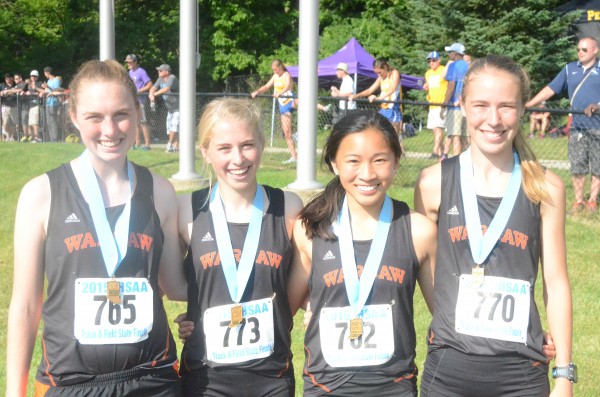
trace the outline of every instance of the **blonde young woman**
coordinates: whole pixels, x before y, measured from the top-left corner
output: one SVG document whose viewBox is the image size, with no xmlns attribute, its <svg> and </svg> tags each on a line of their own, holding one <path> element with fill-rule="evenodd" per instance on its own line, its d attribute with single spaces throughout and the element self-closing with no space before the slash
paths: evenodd
<svg viewBox="0 0 600 397">
<path fill-rule="evenodd" d="M 525 142 L 520 123 L 530 91 L 528 77 L 517 64 L 505 57 L 490 56 L 474 61 L 466 76 L 461 101 L 462 111 L 466 119 L 472 147 L 464 153 L 423 170 L 415 192 L 415 208 L 437 223 L 439 229 L 435 279 L 435 308 L 428 338 L 429 347 L 421 387 L 422 396 L 572 396 L 577 369 L 571 362 L 572 315 L 570 287 L 567 272 L 564 228 L 565 224 L 565 192 L 561 178 L 541 166 Z M 543 331 L 534 296 L 534 288 L 541 262 L 547 320 L 556 350 L 555 385 L 551 394 L 548 379 L 548 362 L 545 352 Z"/>
<path fill-rule="evenodd" d="M 212 102 L 206 107 L 198 126 L 200 149 L 206 163 L 210 165 L 216 177 L 216 185 L 179 197 L 179 236 L 188 249 L 184 265 L 189 283 L 187 315 L 177 318 L 181 326 L 180 337 L 187 338 L 181 357 L 181 372 L 185 396 L 293 396 L 295 388 L 290 343 L 290 333 L 297 306 L 291 306 L 287 286 L 292 260 L 292 230 L 302 202 L 295 194 L 259 184 L 256 178 L 264 146 L 260 111 L 251 101 L 239 99 L 220 99 Z"/>
</svg>

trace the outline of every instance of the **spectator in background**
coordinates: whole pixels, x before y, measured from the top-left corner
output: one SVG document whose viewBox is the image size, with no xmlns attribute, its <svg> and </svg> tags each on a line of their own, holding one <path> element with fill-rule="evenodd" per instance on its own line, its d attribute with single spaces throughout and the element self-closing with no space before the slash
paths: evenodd
<svg viewBox="0 0 600 397">
<path fill-rule="evenodd" d="M 400 141 L 402 152 L 405 153 L 402 138 L 402 114 L 400 105 L 397 101 L 402 99 L 400 72 L 396 68 L 392 68 L 389 64 L 387 59 L 383 58 L 378 58 L 373 63 L 373 70 L 378 76 L 375 82 L 367 89 L 359 93 L 350 96 L 350 100 L 362 97 L 368 97 L 369 101 L 379 100 L 392 102 L 381 103 L 381 110 L 378 112 L 392 123 L 396 131 Z M 373 94 L 377 89 L 381 89 L 379 96 Z"/>
<path fill-rule="evenodd" d="M 529 138 L 531 139 L 535 137 L 535 132 L 539 130 L 539 137 L 540 139 L 544 138 L 550 122 L 550 112 L 532 112 L 530 116 L 530 131 Z M 537 107 L 542 108 L 546 107 L 545 106 L 545 100 Z"/>
<path fill-rule="evenodd" d="M 441 108 L 440 115 L 442 119 L 446 118 L 446 130 L 448 138 L 444 147 L 444 151 L 442 155 L 442 159 L 448 158 L 450 147 L 452 145 L 453 156 L 458 156 L 467 145 L 467 133 L 465 120 L 461 112 L 459 104 L 463 86 L 463 81 L 469 67 L 466 61 L 463 59 L 465 51 L 465 45 L 458 43 L 453 43 L 452 45 L 445 48 L 451 61 L 447 67 L 446 74 L 446 79 L 448 83 L 446 94 L 444 102 L 449 105 Z"/>
<path fill-rule="evenodd" d="M 447 80 L 445 79 L 446 69 L 441 63 L 440 54 L 435 51 L 429 53 L 426 59 L 430 68 L 425 75 L 425 83 L 424 88 L 427 92 L 427 100 L 431 103 L 444 103 L 448 84 Z M 440 159 L 442 155 L 442 150 L 441 146 L 443 137 L 443 129 L 445 126 L 445 122 L 441 117 L 440 110 L 441 106 L 430 106 L 428 114 L 427 128 L 433 130 L 434 136 L 434 144 L 431 159 Z"/>
<path fill-rule="evenodd" d="M 278 59 L 274 59 L 271 64 L 271 68 L 273 75 L 269 81 L 250 94 L 253 99 L 258 95 L 269 90 L 272 86 L 274 90 L 273 96 L 278 101 L 281 119 L 281 125 L 283 132 L 283 136 L 290 152 L 290 158 L 281 162 L 284 164 L 294 164 L 297 160 L 297 155 L 292 134 L 293 111 L 295 107 L 293 97 L 293 81 L 283 62 Z M 284 99 L 279 97 L 284 95 Z"/>
<path fill-rule="evenodd" d="M 337 86 L 331 86 L 331 97 L 338 97 L 347 98 L 355 93 L 354 81 L 348 73 L 348 64 L 340 62 L 337 66 L 336 73 L 337 78 L 342 80 L 339 90 Z M 333 124 L 334 124 L 341 118 L 346 115 L 347 111 L 356 109 L 356 102 L 344 100 L 340 100 L 338 105 L 339 109 L 338 111 L 334 113 Z"/>
<path fill-rule="evenodd" d="M 147 117 L 146 115 L 145 106 L 147 102 L 147 94 L 153 86 L 152 82 L 146 71 L 139 66 L 139 57 L 135 54 L 130 54 L 126 56 L 125 62 L 129 70 L 129 77 L 133 80 L 137 90 L 140 107 L 141 117 L 133 149 L 140 149 L 146 151 L 150 151 L 150 137 Z M 145 146 L 140 146 L 140 129 L 143 135 Z"/>
<path fill-rule="evenodd" d="M 28 103 L 24 100 L 22 95 L 28 88 L 28 84 L 21 74 L 16 73 L 18 74 L 14 74 L 15 88 L 18 90 L 17 95 L 17 105 L 18 117 L 16 123 L 17 130 L 17 134 L 21 135 L 20 142 L 29 142 L 31 139 L 28 129 Z"/>
<path fill-rule="evenodd" d="M 167 146 L 166 152 L 178 152 L 178 137 L 177 137 L 179 125 L 179 99 L 178 95 L 179 89 L 179 85 L 178 80 L 175 75 L 171 74 L 171 67 L 167 64 L 163 64 L 156 68 L 159 75 L 158 79 L 150 90 L 149 97 L 152 104 L 157 96 L 163 96 L 165 105 L 167 109 L 166 130 L 168 131 L 169 139 Z"/>
<path fill-rule="evenodd" d="M 39 135 L 39 122 L 40 104 L 39 95 L 44 92 L 42 84 L 39 80 L 39 72 L 33 69 L 30 73 L 30 80 L 25 91 L 23 93 L 23 99 L 28 105 L 28 124 L 27 128 L 31 143 L 35 143 L 40 142 Z"/>
<path fill-rule="evenodd" d="M 572 109 L 586 112 L 586 114 L 573 114 L 568 147 L 568 154 L 571 167 L 572 178 L 575 200 L 568 215 L 575 215 L 586 210 L 590 214 L 594 215 L 598 213 L 597 201 L 600 190 L 600 117 L 590 110 L 600 103 L 600 62 L 597 57 L 598 53 L 598 40 L 592 37 L 584 37 L 579 40 L 577 47 L 578 61 L 568 63 L 560 72 L 549 85 L 543 88 L 534 98 L 527 102 L 526 107 L 533 107 L 557 94 L 568 94 Z M 591 173 L 591 184 L 589 200 L 585 201 L 585 186 L 587 173 Z"/>
<path fill-rule="evenodd" d="M 470 67 L 473 61 L 472 55 L 464 54 L 463 59 L 468 65 Z"/>
<path fill-rule="evenodd" d="M 46 99 L 46 123 L 51 143 L 52 142 L 59 142 L 58 129 L 58 122 L 60 102 L 60 96 L 65 90 L 61 87 L 62 83 L 61 78 L 55 75 L 52 67 L 48 66 L 44 68 L 44 74 L 48 82 L 41 84 L 45 91 Z"/>
<path fill-rule="evenodd" d="M 12 73 L 6 73 L 4 77 L 6 81 L 0 85 L 0 92 L 2 107 L 2 129 L 3 139 L 9 141 L 15 141 L 15 133 L 19 120 L 19 115 L 17 103 L 17 95 L 22 90 L 16 87 L 14 76 Z"/>
</svg>

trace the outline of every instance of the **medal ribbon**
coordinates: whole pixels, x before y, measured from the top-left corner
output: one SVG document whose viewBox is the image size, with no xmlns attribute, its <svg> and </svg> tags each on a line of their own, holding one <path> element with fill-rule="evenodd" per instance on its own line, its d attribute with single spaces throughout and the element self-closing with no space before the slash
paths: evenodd
<svg viewBox="0 0 600 397">
<path fill-rule="evenodd" d="M 365 304 L 370 293 L 379 268 L 385 247 L 392 217 L 392 201 L 386 194 L 380 214 L 374 238 L 371 245 L 360 279 L 358 277 L 350 220 L 346 196 L 344 198 L 341 210 L 335 228 L 338 234 L 342 266 L 347 295 L 355 317 L 361 312 Z"/>
<path fill-rule="evenodd" d="M 242 254 L 240 260 L 239 267 L 237 267 L 231 242 L 231 239 L 223 206 L 222 198 L 218 190 L 218 182 L 211 193 L 210 202 L 209 206 L 211 213 L 215 231 L 217 245 L 226 281 L 231 298 L 234 302 L 239 303 L 241 299 L 253 269 L 261 231 L 264 203 L 264 194 L 261 185 L 257 185 L 249 225 L 244 243 Z"/>
<path fill-rule="evenodd" d="M 123 211 L 116 221 L 114 235 L 112 231 L 106 215 L 106 211 L 95 171 L 92 166 L 88 151 L 86 149 L 80 157 L 80 162 L 82 169 L 82 176 L 80 189 L 89 207 L 106 269 L 109 277 L 113 277 L 117 269 L 120 265 L 127 252 L 131 206 L 131 199 L 133 167 L 131 163 L 127 160 L 127 169 L 129 184 L 128 198 Z"/>
<path fill-rule="evenodd" d="M 517 198 L 521 183 L 522 177 L 520 163 L 517 153 L 513 151 L 514 159 L 514 167 L 505 193 L 498 208 L 496 213 L 485 234 L 483 234 L 481 224 L 476 194 L 471 153 L 470 148 L 460 155 L 460 167 L 461 189 L 465 215 L 466 224 L 472 256 L 475 263 L 481 265 L 491 253 L 507 223 Z"/>
</svg>

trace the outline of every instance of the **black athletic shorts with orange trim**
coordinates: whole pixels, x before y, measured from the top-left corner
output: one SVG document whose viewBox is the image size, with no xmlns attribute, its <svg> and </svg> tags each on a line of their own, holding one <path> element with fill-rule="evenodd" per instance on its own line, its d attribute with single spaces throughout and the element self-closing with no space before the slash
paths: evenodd
<svg viewBox="0 0 600 397">
<path fill-rule="evenodd" d="M 202 397 L 255 397 L 259 396 L 278 397 L 293 397 L 295 394 L 295 381 L 293 377 L 293 373 L 280 377 L 254 373 L 247 371 L 235 369 L 212 369 L 208 367 L 181 373 L 184 393 L 184 396 L 189 397 L 201 396 Z"/>
<path fill-rule="evenodd" d="M 182 397 L 182 386 L 177 370 L 173 365 L 168 367 L 145 369 L 147 368 L 134 368 L 130 370 L 94 376 L 92 380 L 81 383 L 65 386 L 49 386 L 36 381 L 34 397 L 92 397 L 112 397 L 116 396 L 123 397 Z"/>
<path fill-rule="evenodd" d="M 520 356 L 476 356 L 463 353 L 451 348 L 430 348 L 425 362 L 421 386 L 421 397 L 535 397 L 548 396 L 550 392 L 548 374 L 548 365 Z"/>
</svg>

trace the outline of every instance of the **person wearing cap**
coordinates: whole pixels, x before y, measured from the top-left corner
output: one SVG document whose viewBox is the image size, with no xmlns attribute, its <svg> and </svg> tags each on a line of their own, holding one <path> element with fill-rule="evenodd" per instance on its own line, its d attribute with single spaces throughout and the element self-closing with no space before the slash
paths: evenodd
<svg viewBox="0 0 600 397">
<path fill-rule="evenodd" d="M 167 64 L 163 64 L 156 68 L 158 72 L 159 76 L 157 80 L 150 90 L 149 97 L 151 103 L 155 101 L 156 97 L 161 96 L 164 98 L 164 103 L 167 109 L 166 130 L 168 131 L 169 139 L 166 152 L 178 152 L 178 141 L 177 137 L 179 125 L 179 96 L 178 98 L 179 86 L 178 79 L 171 72 L 171 67 Z"/>
<path fill-rule="evenodd" d="M 40 142 L 39 135 L 39 121 L 40 105 L 39 94 L 45 92 L 39 79 L 39 72 L 33 69 L 30 73 L 30 80 L 22 94 L 22 98 L 28 105 L 28 122 L 27 128 L 28 134 L 31 143 L 35 143 Z"/>
<path fill-rule="evenodd" d="M 6 73 L 4 77 L 6 81 L 0 85 L 0 93 L 2 108 L 2 134 L 4 140 L 13 141 L 15 140 L 15 135 L 16 127 L 19 122 L 19 115 L 17 103 L 17 95 L 22 89 L 16 87 L 14 76 L 12 73 Z"/>
<path fill-rule="evenodd" d="M 50 142 L 59 142 L 58 129 L 58 116 L 60 101 L 59 97 L 66 91 L 61 87 L 62 83 L 62 79 L 54 74 L 53 68 L 49 66 L 44 68 L 44 74 L 48 81 L 41 86 L 45 89 L 46 101 L 46 117 Z"/>
<path fill-rule="evenodd" d="M 146 117 L 145 105 L 147 101 L 147 94 L 153 86 L 152 82 L 145 69 L 139 66 L 140 57 L 135 54 L 127 54 L 125 61 L 129 70 L 128 74 L 133 81 L 138 91 L 138 100 L 140 104 L 140 108 L 141 116 L 138 130 L 136 136 L 135 143 L 133 147 L 134 150 L 138 148 L 142 150 L 147 151 L 151 149 L 150 144 L 150 137 L 147 116 Z M 140 146 L 140 131 L 142 132 L 144 139 L 145 146 Z"/>
<path fill-rule="evenodd" d="M 337 78 L 342 80 L 340 87 L 331 86 L 331 93 L 332 97 L 338 97 L 347 98 L 355 93 L 354 81 L 348 72 L 348 64 L 341 62 L 336 66 L 336 74 Z M 340 100 L 338 105 L 341 112 L 335 115 L 333 123 L 346 114 L 348 110 L 352 110 L 356 109 L 356 102 L 352 101 Z"/>
<path fill-rule="evenodd" d="M 427 101 L 436 104 L 441 104 L 445 102 L 445 99 L 448 83 L 445 77 L 446 71 L 446 67 L 441 64 L 440 54 L 435 51 L 428 53 L 426 58 L 429 68 L 425 74 L 425 83 L 423 88 L 427 91 Z M 434 144 L 431 159 L 440 159 L 442 155 L 442 150 L 441 146 L 443 137 L 443 130 L 445 127 L 445 122 L 441 117 L 440 110 L 441 106 L 430 106 L 429 109 L 427 123 L 427 128 L 432 130 L 434 134 Z"/>
<path fill-rule="evenodd" d="M 465 46 L 460 43 L 455 43 L 445 47 L 451 62 L 447 67 L 446 74 L 446 78 L 448 84 L 444 102 L 449 105 L 441 107 L 440 116 L 442 119 L 446 118 L 446 130 L 448 138 L 444 147 L 444 151 L 442 155 L 442 159 L 447 159 L 451 144 L 454 157 L 458 155 L 467 147 L 467 133 L 465 121 L 460 109 L 459 104 L 463 86 L 463 81 L 468 69 L 468 63 L 463 59 L 465 52 Z"/>
</svg>

